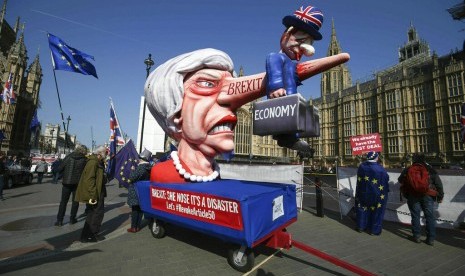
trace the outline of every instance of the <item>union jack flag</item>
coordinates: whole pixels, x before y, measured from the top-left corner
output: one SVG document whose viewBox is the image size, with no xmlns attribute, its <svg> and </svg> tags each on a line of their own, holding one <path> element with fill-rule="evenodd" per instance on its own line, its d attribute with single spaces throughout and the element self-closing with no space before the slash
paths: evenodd
<svg viewBox="0 0 465 276">
<path fill-rule="evenodd" d="M 463 103 L 461 107 L 461 121 L 460 119 L 461 127 L 461 142 L 464 143 L 465 143 L 465 103 Z"/>
<path fill-rule="evenodd" d="M 16 103 L 16 96 L 13 90 L 12 74 L 10 73 L 7 81 L 5 84 L 4 89 L 2 94 L 3 100 L 6 104 L 12 104 Z"/>
<path fill-rule="evenodd" d="M 294 12 L 294 15 L 306 23 L 310 22 L 318 26 L 318 29 L 321 28 L 323 20 L 323 14 L 319 9 L 312 6 L 308 6 L 304 8 L 303 5 L 300 9 Z"/>
<path fill-rule="evenodd" d="M 126 143 L 122 136 L 120 131 L 119 122 L 117 118 L 115 110 L 112 102 L 110 102 L 110 133 L 109 158 L 107 172 L 111 180 L 114 176 L 115 170 L 115 165 L 114 158 L 116 154 L 117 150 L 117 146 L 122 146 Z"/>
<path fill-rule="evenodd" d="M 125 144 L 125 142 L 121 134 L 120 128 L 119 126 L 119 122 L 116 115 L 113 104 L 111 102 L 110 111 L 110 143 L 115 143 L 115 145 L 121 146 Z"/>
</svg>

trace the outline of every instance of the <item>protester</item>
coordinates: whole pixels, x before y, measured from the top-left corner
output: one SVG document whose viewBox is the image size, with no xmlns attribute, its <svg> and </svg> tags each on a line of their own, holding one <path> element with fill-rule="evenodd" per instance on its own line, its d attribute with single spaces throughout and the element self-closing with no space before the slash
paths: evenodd
<svg viewBox="0 0 465 276">
<path fill-rule="evenodd" d="M 411 215 L 411 220 L 412 240 L 417 243 L 421 243 L 421 233 L 420 214 L 423 210 L 426 222 L 426 233 L 427 237 L 425 241 L 426 244 L 433 246 L 436 235 L 436 219 L 434 213 L 434 202 L 441 203 L 443 199 L 444 195 L 442 182 L 437 173 L 430 165 L 426 163 L 424 153 L 417 153 L 413 155 L 413 164 L 407 168 L 403 170 L 398 179 L 399 183 L 401 183 L 401 192 L 403 196 L 407 198 L 407 202 Z"/>
<path fill-rule="evenodd" d="M 108 152 L 104 146 L 99 146 L 94 151 L 92 155 L 90 155 L 80 178 L 75 197 L 75 201 L 80 202 L 85 202 L 90 210 L 87 215 L 85 223 L 81 233 L 81 242 L 85 243 L 88 242 L 96 242 L 102 238 L 98 236 L 104 215 L 104 198 L 106 195 L 106 189 L 105 185 L 107 182 L 107 178 L 105 172 L 105 166 L 104 162 Z"/>
<path fill-rule="evenodd" d="M 63 174 L 62 185 L 62 190 L 61 199 L 58 211 L 57 217 L 57 221 L 55 222 L 55 226 L 63 226 L 63 219 L 66 212 L 67 205 L 71 194 L 72 196 L 72 202 L 70 216 L 70 224 L 75 224 L 77 221 L 76 217 L 78 210 L 79 206 L 79 202 L 74 201 L 75 199 L 76 189 L 85 166 L 87 161 L 86 155 L 87 153 L 87 149 L 84 145 L 80 145 L 73 152 L 66 156 L 64 160 L 59 165 L 56 169 L 56 174 Z"/>
<path fill-rule="evenodd" d="M 280 43 L 281 47 L 279 53 L 271 53 L 267 56 L 266 61 L 267 84 L 266 87 L 268 98 L 276 98 L 297 93 L 297 86 L 301 85 L 297 73 L 297 63 L 303 55 L 308 56 L 312 56 L 315 52 L 313 45 L 314 40 L 321 40 L 322 36 L 319 31 L 323 22 L 323 15 L 322 11 L 315 7 L 309 6 L 295 11 L 293 15 L 286 16 L 281 20 L 286 29 L 281 36 Z M 312 157 L 314 151 L 308 143 L 300 139 L 297 133 L 288 133 L 273 136 L 279 146 L 284 147 L 303 152 L 309 152 Z"/>
<path fill-rule="evenodd" d="M 41 184 L 43 179 L 44 174 L 48 171 L 48 165 L 45 161 L 45 158 L 42 158 L 37 164 L 35 170 L 35 171 L 38 175 L 38 184 Z"/>
<path fill-rule="evenodd" d="M 3 194 L 4 182 L 4 175 L 6 171 L 5 160 L 5 155 L 1 154 L 0 155 L 0 200 L 4 200 Z"/>
<path fill-rule="evenodd" d="M 376 152 L 367 152 L 367 161 L 360 164 L 357 173 L 357 179 L 355 199 L 355 204 L 357 228 L 358 232 L 366 231 L 372 235 L 380 235 L 382 231 L 382 224 L 388 199 L 389 187 L 389 176 L 383 166 L 378 163 L 379 154 Z"/>
<path fill-rule="evenodd" d="M 139 204 L 139 200 L 136 191 L 135 186 L 137 181 L 148 180 L 150 179 L 150 171 L 152 167 L 150 162 L 152 153 L 146 149 L 139 155 L 139 163 L 136 169 L 132 171 L 129 177 L 128 193 L 127 204 L 132 208 L 131 215 L 131 228 L 127 229 L 128 232 L 133 233 L 138 232 L 141 228 L 141 223 L 143 214 Z"/>
<path fill-rule="evenodd" d="M 14 156 L 10 156 L 8 157 L 6 165 L 9 167 L 12 166 L 18 165 L 18 162 L 17 157 L 15 154 Z"/>
<path fill-rule="evenodd" d="M 53 176 L 52 182 L 53 184 L 57 184 L 59 179 L 61 178 L 61 173 L 58 169 L 62 163 L 62 159 L 60 158 L 58 158 L 54 160 L 51 165 L 52 176 Z"/>
</svg>

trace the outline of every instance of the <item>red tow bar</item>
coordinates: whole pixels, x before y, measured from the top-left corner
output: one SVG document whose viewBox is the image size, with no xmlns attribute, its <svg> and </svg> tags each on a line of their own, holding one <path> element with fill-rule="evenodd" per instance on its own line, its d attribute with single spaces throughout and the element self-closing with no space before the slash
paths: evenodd
<svg viewBox="0 0 465 276">
<path fill-rule="evenodd" d="M 344 261 L 340 259 L 336 258 L 321 251 L 304 244 L 293 240 L 292 242 L 292 246 L 293 246 L 318 257 L 330 262 L 336 265 L 346 269 L 359 275 L 366 276 L 370 276 L 377 275 L 361 268 Z"/>
</svg>

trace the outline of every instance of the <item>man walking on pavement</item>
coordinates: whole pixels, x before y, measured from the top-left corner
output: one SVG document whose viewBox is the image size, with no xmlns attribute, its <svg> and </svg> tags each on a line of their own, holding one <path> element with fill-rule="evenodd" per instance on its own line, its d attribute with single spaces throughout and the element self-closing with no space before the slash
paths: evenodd
<svg viewBox="0 0 465 276">
<path fill-rule="evenodd" d="M 45 163 L 45 158 L 42 158 L 36 166 L 35 171 L 38 175 L 38 184 L 41 184 L 43 179 L 44 174 L 48 171 L 48 166 L 46 162 Z"/>
<path fill-rule="evenodd" d="M 76 194 L 75 201 L 80 202 L 85 202 L 90 211 L 87 215 L 83 229 L 81 233 L 81 242 L 85 243 L 90 242 L 98 242 L 98 236 L 104 215 L 104 198 L 106 195 L 106 189 L 105 185 L 107 182 L 104 163 L 107 155 L 107 149 L 103 146 L 99 146 L 89 158 L 81 175 Z"/>
<path fill-rule="evenodd" d="M 76 217 L 78 210 L 79 206 L 79 202 L 74 201 L 76 192 L 76 189 L 85 166 L 87 161 L 86 155 L 87 153 L 87 149 L 84 145 L 80 145 L 71 153 L 63 160 L 56 170 L 56 174 L 63 174 L 62 183 L 62 190 L 61 199 L 59 207 L 57 216 L 57 220 L 54 226 L 62 226 L 64 217 L 66 212 L 66 208 L 71 194 L 72 196 L 72 203 L 70 217 L 70 224 L 75 224 L 77 221 Z"/>
<path fill-rule="evenodd" d="M 444 195 L 442 182 L 437 173 L 425 160 L 425 155 L 422 153 L 417 153 L 413 155 L 413 164 L 407 168 L 403 170 L 398 180 L 401 184 L 401 195 L 407 198 L 407 202 L 411 215 L 411 220 L 412 238 L 415 243 L 420 243 L 421 232 L 420 215 L 421 211 L 423 211 L 426 222 L 426 229 L 427 239 L 424 241 L 429 245 L 433 246 L 436 235 L 436 219 L 434 213 L 434 202 L 441 203 L 443 199 Z"/>
</svg>

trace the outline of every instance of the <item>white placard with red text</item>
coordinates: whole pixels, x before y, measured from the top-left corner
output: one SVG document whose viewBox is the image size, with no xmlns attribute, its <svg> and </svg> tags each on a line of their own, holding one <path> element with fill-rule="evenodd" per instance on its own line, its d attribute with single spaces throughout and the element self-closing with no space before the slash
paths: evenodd
<svg viewBox="0 0 465 276">
<path fill-rule="evenodd" d="M 357 136 L 352 136 L 350 139 L 351 146 L 353 155 L 359 155 L 364 153 L 373 151 L 376 152 L 382 152 L 382 147 L 379 133 L 374 133 L 370 134 Z"/>
</svg>

